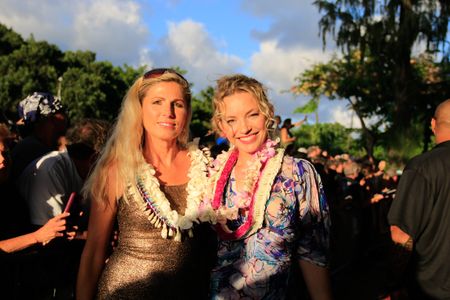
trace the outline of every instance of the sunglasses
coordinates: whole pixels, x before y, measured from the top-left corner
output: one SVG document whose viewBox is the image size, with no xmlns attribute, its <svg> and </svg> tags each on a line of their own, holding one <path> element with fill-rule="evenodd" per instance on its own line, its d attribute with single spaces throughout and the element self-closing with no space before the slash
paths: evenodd
<svg viewBox="0 0 450 300">
<path fill-rule="evenodd" d="M 180 77 L 189 85 L 188 81 L 179 73 L 174 70 L 175 69 L 165 68 L 155 68 L 157 69 L 153 69 L 145 73 L 143 76 L 144 79 L 157 78 L 161 76 L 166 73 L 172 73 L 177 75 Z"/>
</svg>

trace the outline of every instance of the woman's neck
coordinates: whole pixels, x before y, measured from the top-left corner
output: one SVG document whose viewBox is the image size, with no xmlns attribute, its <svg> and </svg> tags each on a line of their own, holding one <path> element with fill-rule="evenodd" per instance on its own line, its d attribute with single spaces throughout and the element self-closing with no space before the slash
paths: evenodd
<svg viewBox="0 0 450 300">
<path fill-rule="evenodd" d="M 239 151 L 238 158 L 236 162 L 236 168 L 240 168 L 238 169 L 245 168 L 248 164 L 248 162 L 253 160 L 254 159 L 252 154 L 247 153 Z"/>
<path fill-rule="evenodd" d="M 158 168 L 161 166 L 166 167 L 170 167 L 176 159 L 177 156 L 181 149 L 180 148 L 176 140 L 170 142 L 159 140 L 148 140 L 144 145 L 144 156 L 147 162 L 151 164 L 156 168 Z"/>
</svg>

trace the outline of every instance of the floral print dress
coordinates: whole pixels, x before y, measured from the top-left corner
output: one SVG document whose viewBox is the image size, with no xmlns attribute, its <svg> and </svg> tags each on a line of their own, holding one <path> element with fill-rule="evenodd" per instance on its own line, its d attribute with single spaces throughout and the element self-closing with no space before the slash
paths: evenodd
<svg viewBox="0 0 450 300">
<path fill-rule="evenodd" d="M 290 281 L 291 267 L 300 260 L 305 260 L 323 267 L 327 266 L 327 255 L 329 240 L 329 212 L 320 178 L 313 166 L 308 161 L 285 156 L 281 168 L 274 181 L 269 199 L 267 199 L 263 225 L 256 233 L 241 240 L 219 241 L 218 254 L 218 262 L 212 272 L 211 281 L 211 299 L 285 299 Z M 235 192 L 236 183 L 232 172 L 226 187 L 223 205 L 232 205 L 231 199 Z M 240 216 L 236 220 L 227 224 L 231 228 L 245 221 L 246 216 Z"/>
</svg>

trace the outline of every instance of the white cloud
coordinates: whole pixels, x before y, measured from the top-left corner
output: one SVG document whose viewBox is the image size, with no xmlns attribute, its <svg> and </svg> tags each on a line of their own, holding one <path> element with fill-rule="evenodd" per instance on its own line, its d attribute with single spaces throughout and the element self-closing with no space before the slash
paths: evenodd
<svg viewBox="0 0 450 300">
<path fill-rule="evenodd" d="M 149 32 L 143 24 L 140 14 L 140 8 L 138 4 L 133 1 L 115 0 L 98 0 L 94 2 L 79 2 L 74 18 L 74 38 L 73 45 L 75 48 L 88 49 L 99 53 L 101 58 L 107 59 L 120 64 L 124 63 L 137 62 L 141 49 L 148 41 Z"/>
<path fill-rule="evenodd" d="M 190 20 L 185 20 L 179 23 L 171 22 L 168 23 L 168 31 L 167 36 L 163 37 L 156 50 L 143 53 L 141 62 L 153 67 L 164 66 L 177 66 L 188 71 L 187 78 L 196 85 L 193 87 L 198 90 L 210 85 L 214 85 L 214 81 L 222 75 L 234 72 L 241 67 L 244 63 L 242 59 L 234 55 L 227 54 L 221 50 L 211 35 L 208 33 L 203 24 Z"/>
<path fill-rule="evenodd" d="M 148 11 L 152 9 L 147 3 L 134 0 L 79 0 L 75 1 L 57 0 L 42 0 L 38 1 L 30 0 L 17 1 L 13 0 L 0 0 L 0 19 L 2 23 L 21 34 L 26 38 L 32 33 L 37 40 L 44 40 L 57 45 L 63 50 L 89 50 L 97 53 L 97 60 L 108 60 L 117 65 L 125 63 L 133 65 L 146 64 L 150 67 L 155 66 L 178 66 L 188 71 L 187 78 L 195 84 L 195 90 L 199 90 L 209 85 L 213 85 L 215 80 L 222 75 L 235 72 L 244 65 L 244 61 L 237 56 L 226 53 L 226 41 L 216 39 L 207 30 L 204 24 L 187 19 L 181 22 L 166 22 L 167 34 L 158 41 L 150 39 L 150 33 L 143 21 L 143 11 Z M 179 0 L 157 4 L 174 7 L 178 5 Z"/>
<path fill-rule="evenodd" d="M 143 24 L 138 4 L 134 1 L 128 0 L 80 0 L 76 1 L 54 0 L 42 0 L 38 1 L 28 0 L 19 1 L 9 0 L 1 0 L 0 5 L 0 19 L 3 24 L 12 28 L 26 38 L 32 33 L 37 40 L 44 40 L 56 44 L 64 50 L 90 50 L 98 53 L 98 59 L 111 61 L 118 64 L 138 62 L 139 53 L 146 44 L 149 33 Z"/>
<path fill-rule="evenodd" d="M 73 2 L 44 0 L 40 1 L 26 0 L 22 1 L 8 0 L 2 0 L 0 3 L 0 20 L 2 24 L 13 28 L 13 30 L 21 34 L 24 38 L 28 38 L 32 34 L 38 40 L 46 39 L 55 43 L 58 41 L 65 45 L 72 38 L 71 34 L 67 34 L 67 31 L 70 30 L 71 17 L 73 8 Z"/>
<path fill-rule="evenodd" d="M 327 51 L 323 52 L 322 39 L 318 35 L 319 29 L 318 25 L 320 17 L 318 10 L 311 1 L 301 0 L 280 0 L 275 2 L 270 0 L 262 0 L 258 1 L 244 0 L 242 6 L 244 10 L 257 17 L 264 18 L 271 22 L 266 30 L 254 29 L 252 33 L 253 37 L 260 41 L 260 49 L 252 55 L 249 68 L 255 77 L 271 89 L 270 95 L 276 109 L 276 113 L 283 117 L 298 120 L 302 119 L 304 115 L 293 114 L 294 109 L 307 103 L 309 98 L 305 96 L 299 96 L 295 97 L 289 93 L 280 93 L 290 89 L 295 83 L 295 78 L 316 63 L 328 61 L 335 50 L 334 45 L 327 45 Z M 344 122 L 345 118 L 337 118 L 341 115 L 333 113 L 335 110 L 342 111 L 346 110 L 344 101 L 330 101 L 323 98 L 319 107 L 319 122 Z M 313 114 L 308 118 L 309 123 L 315 123 L 315 118 Z"/>
<path fill-rule="evenodd" d="M 330 59 L 330 54 L 325 53 L 318 49 L 317 50 L 305 48 L 300 45 L 290 48 L 281 48 L 276 41 L 272 40 L 272 41 L 261 42 L 259 51 L 253 54 L 251 58 L 251 64 L 250 68 L 252 72 L 256 74 L 275 90 L 278 91 L 289 89 L 294 83 L 294 78 L 316 63 L 325 61 Z"/>
<path fill-rule="evenodd" d="M 270 91 L 270 97 L 275 106 L 276 112 L 286 118 L 289 117 L 295 120 L 304 116 L 292 114 L 295 108 L 304 105 L 309 98 L 302 96 L 295 97 L 288 92 L 282 92 L 289 90 L 295 83 L 295 78 L 314 64 L 325 61 L 330 59 L 330 53 L 325 53 L 320 49 L 314 50 L 298 45 L 295 47 L 285 48 L 281 48 L 276 41 L 266 41 L 261 43 L 259 51 L 253 54 L 250 61 L 250 70 L 253 76 L 267 86 Z M 329 109 L 332 106 L 345 106 L 339 101 L 332 102 L 324 100 L 319 108 L 319 116 L 321 121 L 333 122 L 335 120 Z M 311 115 L 310 121 L 314 121 Z"/>
<path fill-rule="evenodd" d="M 333 108 L 331 111 L 332 116 L 335 122 L 337 122 L 345 126 L 345 127 L 354 128 L 361 128 L 361 124 L 360 121 L 354 112 L 354 111 L 345 107 L 338 106 L 338 107 Z"/>
<path fill-rule="evenodd" d="M 247 0 L 242 1 L 242 8 L 254 16 L 270 20 L 270 25 L 266 30 L 254 29 L 253 36 L 260 41 L 264 41 L 276 39 L 281 47 L 294 47 L 300 44 L 305 48 L 322 48 L 322 40 L 319 36 L 319 25 L 320 15 L 317 7 L 312 4 L 312 1 L 306 0 L 280 0 L 276 1 L 268 0 L 259 0 L 257 1 Z M 330 43 L 326 48 L 334 48 Z"/>
<path fill-rule="evenodd" d="M 208 31 L 206 25 L 189 19 L 179 22 L 166 22 L 167 34 L 159 40 L 150 40 L 150 32 L 144 24 L 143 12 L 154 9 L 155 4 L 133 0 L 79 0 L 75 1 L 57 0 L 0 0 L 0 22 L 26 37 L 32 33 L 37 40 L 44 40 L 56 44 L 63 50 L 91 50 L 97 53 L 97 59 L 111 61 L 116 64 L 146 64 L 150 67 L 165 66 L 177 66 L 188 71 L 187 78 L 194 83 L 194 90 L 198 91 L 209 85 L 214 85 L 216 79 L 223 75 L 242 71 L 256 78 L 269 87 L 271 98 L 276 105 L 277 113 L 297 120 L 304 116 L 291 114 L 293 110 L 307 101 L 306 97 L 293 98 L 292 94 L 279 92 L 289 89 L 294 83 L 294 78 L 315 63 L 329 59 L 330 53 L 322 51 L 321 42 L 317 35 L 317 27 L 318 15 L 317 10 L 309 1 L 283 0 L 275 2 L 269 0 L 253 1 L 242 1 L 244 9 L 254 15 L 272 20 L 270 26 L 264 31 L 255 29 L 249 36 L 256 37 L 260 42 L 260 46 L 247 61 L 242 58 L 227 52 L 227 45 L 234 43 L 214 36 Z M 344 102 L 323 100 L 319 109 L 321 121 L 347 120 L 341 113 L 345 108 L 335 111 L 335 107 L 344 107 Z M 179 0 L 173 0 L 169 3 L 160 0 L 158 5 L 169 5 L 176 8 Z M 309 122 L 314 121 L 312 115 Z"/>
</svg>

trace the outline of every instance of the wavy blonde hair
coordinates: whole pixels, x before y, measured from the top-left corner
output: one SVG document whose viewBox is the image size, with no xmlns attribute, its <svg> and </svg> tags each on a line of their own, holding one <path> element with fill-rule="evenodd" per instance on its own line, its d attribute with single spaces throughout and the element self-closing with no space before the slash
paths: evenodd
<svg viewBox="0 0 450 300">
<path fill-rule="evenodd" d="M 145 75 L 138 78 L 129 89 L 122 102 L 121 108 L 110 137 L 107 142 L 93 171 L 84 185 L 83 192 L 84 198 L 96 201 L 103 201 L 106 205 L 108 202 L 108 179 L 112 171 L 115 176 L 116 180 L 115 192 L 118 199 L 123 195 L 126 184 L 135 184 L 135 176 L 138 168 L 145 160 L 143 153 L 143 148 L 145 139 L 142 116 L 142 102 L 149 88 L 161 82 L 177 82 L 182 88 L 183 94 L 187 104 L 188 113 L 185 127 L 180 135 L 177 139 L 178 143 L 181 147 L 185 147 L 187 143 L 189 135 L 189 126 L 192 113 L 191 106 L 191 94 L 189 84 L 186 80 L 174 71 L 168 70 L 161 75 L 151 78 L 145 78 Z"/>
<path fill-rule="evenodd" d="M 257 100 L 260 111 L 266 118 L 265 124 L 267 129 L 270 130 L 274 121 L 274 108 L 267 96 L 267 90 L 260 82 L 253 78 L 240 74 L 233 75 L 229 75 L 218 78 L 213 100 L 213 109 L 212 126 L 214 131 L 220 134 L 221 132 L 219 125 L 222 120 L 222 111 L 224 102 L 224 98 L 233 94 L 241 92 L 247 92 L 253 95 Z"/>
</svg>

